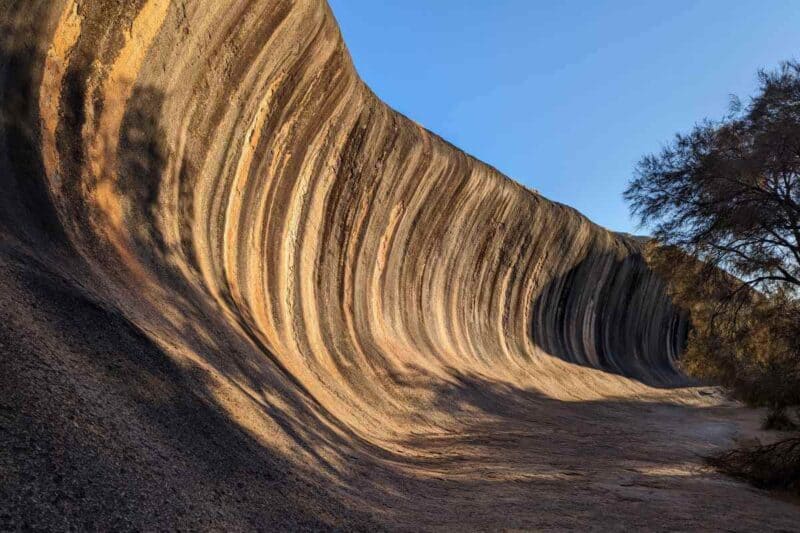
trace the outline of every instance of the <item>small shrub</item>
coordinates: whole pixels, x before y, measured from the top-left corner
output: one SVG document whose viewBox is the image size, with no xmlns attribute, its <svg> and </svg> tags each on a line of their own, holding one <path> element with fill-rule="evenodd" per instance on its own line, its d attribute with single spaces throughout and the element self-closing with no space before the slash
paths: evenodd
<svg viewBox="0 0 800 533">
<path fill-rule="evenodd" d="M 758 487 L 766 489 L 785 489 L 800 493 L 800 436 L 767 445 L 729 451 L 706 459 L 710 465 L 727 474 L 748 481 Z"/>
<path fill-rule="evenodd" d="M 782 408 L 770 410 L 766 416 L 763 423 L 763 429 L 767 430 L 786 431 L 793 431 L 798 429 L 797 424 L 787 415 L 786 410 Z"/>
</svg>

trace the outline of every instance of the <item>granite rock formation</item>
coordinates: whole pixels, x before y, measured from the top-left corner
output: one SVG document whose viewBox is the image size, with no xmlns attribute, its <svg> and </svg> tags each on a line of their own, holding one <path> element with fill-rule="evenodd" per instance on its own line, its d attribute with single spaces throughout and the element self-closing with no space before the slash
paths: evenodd
<svg viewBox="0 0 800 533">
<path fill-rule="evenodd" d="M 721 444 L 738 426 L 719 413 L 733 408 L 691 389 L 676 367 L 689 325 L 643 260 L 639 241 L 600 228 L 574 210 L 533 193 L 384 105 L 359 78 L 325 0 L 1 0 L 0 5 L 0 156 L 2 252 L 3 439 L 1 524 L 11 527 L 288 529 L 330 527 L 540 527 L 592 525 L 603 511 L 638 500 L 628 524 L 645 526 L 658 518 L 681 530 L 703 513 L 747 526 L 749 491 L 707 472 L 689 476 L 685 465 L 702 446 Z M 642 479 L 681 489 L 677 516 L 663 517 L 663 504 Z M 786 504 L 761 497 L 760 508 L 778 526 L 793 523 Z M 574 481 L 586 485 L 583 494 L 570 496 Z"/>
</svg>

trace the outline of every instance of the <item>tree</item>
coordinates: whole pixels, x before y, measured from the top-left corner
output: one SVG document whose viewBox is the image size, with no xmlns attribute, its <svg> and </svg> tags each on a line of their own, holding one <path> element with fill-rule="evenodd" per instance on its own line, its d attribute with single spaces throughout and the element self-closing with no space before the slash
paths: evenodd
<svg viewBox="0 0 800 533">
<path fill-rule="evenodd" d="M 775 72 L 759 72 L 759 90 L 746 107 L 734 97 L 728 116 L 719 121 L 703 121 L 688 134 L 679 135 L 657 155 L 646 156 L 638 163 L 633 180 L 624 194 L 641 225 L 652 228 L 655 236 L 646 253 L 652 267 L 666 279 L 673 298 L 691 312 L 692 327 L 681 365 L 689 374 L 727 386 L 737 397 L 749 403 L 771 407 L 764 425 L 782 429 L 797 428 L 785 413 L 787 406 L 800 404 L 800 62 L 786 62 Z M 725 471 L 764 486 L 800 489 L 800 436 L 771 445 L 732 451 L 710 459 L 710 463 Z"/>
<path fill-rule="evenodd" d="M 646 156 L 639 162 L 625 195 L 640 223 L 653 228 L 656 245 L 648 253 L 653 267 L 666 278 L 677 302 L 691 311 L 693 327 L 684 359 L 684 367 L 695 375 L 721 382 L 750 403 L 770 405 L 775 412 L 800 401 L 800 243 L 800 62 L 787 62 L 774 72 L 760 71 L 758 92 L 745 107 L 734 97 L 728 117 L 716 122 L 707 120 L 695 126 L 689 134 L 680 134 L 658 154 Z"/>
<path fill-rule="evenodd" d="M 654 237 L 663 244 L 677 247 L 713 267 L 720 267 L 741 279 L 746 285 L 768 294 L 780 292 L 797 294 L 800 289 L 800 62 L 786 62 L 776 72 L 759 72 L 759 92 L 745 108 L 734 98 L 729 116 L 719 122 L 704 121 L 686 135 L 680 135 L 659 154 L 646 156 L 639 163 L 633 180 L 624 194 L 641 223 L 654 229 Z"/>
</svg>

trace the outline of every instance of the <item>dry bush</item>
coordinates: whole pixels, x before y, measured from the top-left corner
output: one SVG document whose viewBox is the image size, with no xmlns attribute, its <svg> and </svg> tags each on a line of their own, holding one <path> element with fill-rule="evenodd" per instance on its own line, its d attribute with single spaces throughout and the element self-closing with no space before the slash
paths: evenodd
<svg viewBox="0 0 800 533">
<path fill-rule="evenodd" d="M 756 486 L 767 489 L 785 489 L 800 493 L 800 437 L 783 440 L 769 445 L 750 448 L 732 450 L 707 459 L 710 465 L 727 474 L 750 482 Z"/>
</svg>

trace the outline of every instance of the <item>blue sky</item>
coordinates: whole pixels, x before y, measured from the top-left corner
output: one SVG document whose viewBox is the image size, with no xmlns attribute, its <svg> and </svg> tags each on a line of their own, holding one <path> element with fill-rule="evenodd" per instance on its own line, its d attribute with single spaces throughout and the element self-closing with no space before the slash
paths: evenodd
<svg viewBox="0 0 800 533">
<path fill-rule="evenodd" d="M 551 199 L 574 206 L 596 222 L 614 230 L 644 233 L 636 228 L 621 197 L 636 161 L 644 154 L 656 151 L 678 131 L 685 131 L 704 117 L 719 118 L 725 113 L 731 93 L 746 98 L 755 90 L 757 69 L 774 67 L 782 60 L 800 57 L 800 0 L 615 1 L 457 0 L 329 0 L 361 76 L 386 103 L 468 152 Z"/>
</svg>

